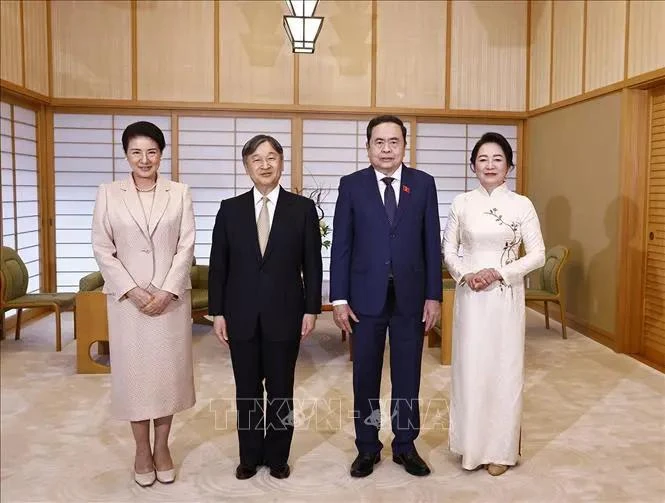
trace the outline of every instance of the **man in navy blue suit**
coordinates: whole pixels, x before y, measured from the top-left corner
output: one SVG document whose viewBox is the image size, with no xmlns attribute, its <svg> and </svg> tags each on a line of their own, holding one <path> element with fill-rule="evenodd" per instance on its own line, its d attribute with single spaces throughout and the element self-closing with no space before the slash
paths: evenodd
<svg viewBox="0 0 665 503">
<path fill-rule="evenodd" d="M 387 329 L 389 333 L 392 394 L 390 413 L 394 438 L 392 445 L 393 461 L 403 466 L 409 474 L 419 476 L 428 475 L 431 471 L 416 450 L 414 442 L 419 432 L 420 422 L 418 402 L 424 334 L 433 327 L 439 315 L 442 292 L 439 215 L 435 181 L 429 174 L 404 166 L 403 161 L 406 145 L 406 129 L 399 117 L 387 115 L 373 118 L 367 126 L 367 151 L 371 166 L 341 178 L 334 217 L 331 259 L 331 298 L 334 308 L 334 320 L 339 328 L 353 334 L 353 380 L 356 445 L 359 453 L 350 468 L 353 477 L 367 477 L 380 460 L 381 443 L 378 436 L 381 418 L 379 399 L 384 349 Z"/>
</svg>

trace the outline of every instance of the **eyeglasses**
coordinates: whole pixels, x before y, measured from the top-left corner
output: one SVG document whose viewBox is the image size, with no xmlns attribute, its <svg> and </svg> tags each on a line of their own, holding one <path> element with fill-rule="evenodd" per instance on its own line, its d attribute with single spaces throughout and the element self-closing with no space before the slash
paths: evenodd
<svg viewBox="0 0 665 503">
<path fill-rule="evenodd" d="M 130 158 L 134 160 L 139 160 L 144 158 L 144 157 L 151 161 L 153 161 L 159 157 L 161 153 L 158 149 L 152 149 L 147 151 L 134 150 L 130 150 L 127 155 Z"/>
<path fill-rule="evenodd" d="M 279 157 L 274 155 L 269 155 L 264 158 L 259 156 L 253 157 L 249 160 L 250 164 L 254 167 L 260 167 L 267 163 L 271 165 L 279 161 Z"/>
<path fill-rule="evenodd" d="M 402 140 L 394 138 L 388 140 L 377 138 L 371 143 L 371 147 L 377 150 L 383 150 L 387 146 L 391 150 L 396 150 L 400 148 L 403 144 Z"/>
</svg>

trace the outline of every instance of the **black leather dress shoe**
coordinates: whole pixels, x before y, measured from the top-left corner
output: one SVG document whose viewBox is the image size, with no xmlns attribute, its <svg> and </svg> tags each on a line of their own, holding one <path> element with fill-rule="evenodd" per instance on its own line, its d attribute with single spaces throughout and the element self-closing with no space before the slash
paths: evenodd
<svg viewBox="0 0 665 503">
<path fill-rule="evenodd" d="M 290 474 L 290 470 L 289 465 L 285 463 L 285 464 L 279 467 L 271 467 L 270 470 L 270 475 L 278 479 L 283 479 L 288 478 Z"/>
<path fill-rule="evenodd" d="M 408 474 L 416 476 L 425 476 L 430 474 L 431 472 L 424 460 L 420 457 L 415 449 L 407 453 L 403 454 L 393 455 L 393 461 L 398 464 L 403 465 Z"/>
<path fill-rule="evenodd" d="M 371 453 L 360 453 L 356 458 L 352 464 L 350 472 L 352 477 L 366 477 L 373 472 L 374 465 L 380 461 L 380 453 L 373 454 Z"/>
<path fill-rule="evenodd" d="M 253 466 L 243 465 L 241 462 L 236 469 L 236 475 L 235 473 L 237 479 L 242 480 L 248 479 L 256 475 L 257 471 L 257 467 Z"/>
</svg>

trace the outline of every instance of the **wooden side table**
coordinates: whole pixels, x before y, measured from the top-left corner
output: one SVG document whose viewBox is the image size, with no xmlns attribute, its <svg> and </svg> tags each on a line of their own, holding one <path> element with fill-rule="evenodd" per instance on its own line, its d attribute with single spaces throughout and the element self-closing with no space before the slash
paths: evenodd
<svg viewBox="0 0 665 503">
<path fill-rule="evenodd" d="M 87 291 L 78 293 L 76 297 L 76 308 L 75 313 L 77 329 L 77 373 L 84 374 L 102 374 L 110 372 L 110 366 L 101 364 L 92 359 L 90 352 L 93 344 L 99 342 L 99 354 L 104 355 L 109 355 L 108 340 L 108 327 L 107 318 L 106 295 L 100 291 Z"/>
<path fill-rule="evenodd" d="M 440 363 L 443 365 L 451 365 L 452 349 L 452 334 L 453 312 L 455 293 L 455 289 L 444 289 L 443 294 L 443 299 L 441 313 L 441 342 Z"/>
<path fill-rule="evenodd" d="M 428 347 L 440 347 L 440 361 L 441 365 L 450 365 L 452 356 L 452 333 L 455 291 L 454 280 L 444 280 L 443 296 L 441 310 L 441 318 L 434 328 L 428 334 Z"/>
</svg>

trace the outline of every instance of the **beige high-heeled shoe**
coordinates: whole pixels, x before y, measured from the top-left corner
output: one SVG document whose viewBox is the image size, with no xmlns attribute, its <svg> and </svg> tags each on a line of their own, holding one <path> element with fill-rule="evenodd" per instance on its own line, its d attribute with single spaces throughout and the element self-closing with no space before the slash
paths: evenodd
<svg viewBox="0 0 665 503">
<path fill-rule="evenodd" d="M 499 476 L 506 472 L 507 471 L 509 467 L 507 465 L 495 464 L 487 464 L 487 469 L 490 475 L 495 476 Z"/>
<path fill-rule="evenodd" d="M 175 470 L 173 467 L 172 469 L 161 471 L 156 471 L 156 477 L 159 482 L 163 484 L 170 484 L 174 482 L 176 477 L 175 476 Z"/>
<path fill-rule="evenodd" d="M 134 479 L 136 483 L 140 486 L 144 488 L 152 486 L 156 480 L 156 472 L 153 470 L 152 472 L 144 473 L 139 473 L 135 471 L 134 474 Z"/>
</svg>

